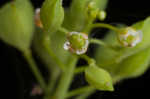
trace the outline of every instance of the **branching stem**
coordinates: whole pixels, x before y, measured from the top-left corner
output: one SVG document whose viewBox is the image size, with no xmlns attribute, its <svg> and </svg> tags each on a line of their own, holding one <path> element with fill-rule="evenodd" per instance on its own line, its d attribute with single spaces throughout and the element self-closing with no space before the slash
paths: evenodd
<svg viewBox="0 0 150 99">
<path fill-rule="evenodd" d="M 99 27 L 103 28 L 106 28 L 114 31 L 118 33 L 120 33 L 120 30 L 116 27 L 112 25 L 104 23 L 94 23 L 96 24 L 92 24 L 90 28 L 92 29 L 95 28 L 101 28 Z"/>
</svg>

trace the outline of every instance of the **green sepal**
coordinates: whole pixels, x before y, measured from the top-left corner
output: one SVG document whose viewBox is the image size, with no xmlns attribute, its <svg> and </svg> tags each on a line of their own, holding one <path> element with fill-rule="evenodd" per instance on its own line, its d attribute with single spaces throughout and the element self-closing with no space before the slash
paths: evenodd
<svg viewBox="0 0 150 99">
<path fill-rule="evenodd" d="M 34 15 L 33 8 L 29 1 L 28 0 L 20 1 L 22 0 L 18 0 L 11 2 L 3 6 L 0 10 L 0 38 L 5 42 L 13 46 L 18 49 L 23 51 L 28 49 L 29 48 L 31 43 L 32 37 L 34 30 L 34 18 L 33 20 Z"/>
<path fill-rule="evenodd" d="M 62 6 L 62 0 L 45 0 L 45 1 L 42 6 L 40 14 L 41 20 L 45 30 L 47 32 L 50 34 L 56 32 L 61 26 L 63 22 L 64 18 L 64 10 Z"/>
<path fill-rule="evenodd" d="M 105 70 L 96 66 L 89 66 L 85 71 L 85 73 L 86 81 L 92 86 L 99 90 L 108 91 L 113 91 L 114 90 L 113 85 L 112 79 L 109 73 Z"/>
</svg>

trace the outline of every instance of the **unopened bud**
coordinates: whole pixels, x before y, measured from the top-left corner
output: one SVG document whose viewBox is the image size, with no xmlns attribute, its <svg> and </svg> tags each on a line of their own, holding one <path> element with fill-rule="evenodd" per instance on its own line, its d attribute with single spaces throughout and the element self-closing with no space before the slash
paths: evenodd
<svg viewBox="0 0 150 99">
<path fill-rule="evenodd" d="M 97 16 L 99 20 L 104 21 L 106 17 L 106 12 L 104 11 L 99 11 L 98 16 Z"/>
<path fill-rule="evenodd" d="M 95 18 L 97 17 L 98 11 L 100 9 L 96 8 L 95 7 L 95 2 L 91 1 L 88 5 L 88 14 L 90 17 Z"/>
</svg>

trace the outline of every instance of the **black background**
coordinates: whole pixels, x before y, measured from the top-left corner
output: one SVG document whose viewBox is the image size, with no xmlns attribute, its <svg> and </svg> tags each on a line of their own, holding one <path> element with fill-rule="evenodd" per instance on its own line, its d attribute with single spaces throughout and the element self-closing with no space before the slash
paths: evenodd
<svg viewBox="0 0 150 99">
<path fill-rule="evenodd" d="M 30 71 L 26 62 L 21 55 L 21 53 L 13 47 L 9 46 L 1 41 L 0 42 L 0 67 L 1 77 L 0 81 L 2 82 L 1 87 L 0 87 L 4 97 L 3 99 L 7 99 L 9 97 L 17 99 L 41 99 L 37 97 L 30 97 L 29 92 L 34 84 L 35 84 L 35 80 L 34 77 Z M 123 23 L 129 25 L 130 25 L 135 22 L 146 18 L 146 17 L 150 15 L 150 7 L 148 1 L 149 0 L 138 0 L 140 1 L 134 0 L 109 0 L 108 8 L 106 9 L 108 16 L 106 20 L 104 21 L 107 23 Z M 150 82 L 150 70 L 148 70 L 144 75 L 139 77 L 135 79 L 131 79 L 123 81 L 116 85 L 115 86 L 115 91 L 113 92 L 103 92 L 99 91 L 92 95 L 89 99 L 109 99 L 113 98 L 118 99 L 142 98 L 146 97 L 146 95 L 148 99 L 150 98 L 149 94 Z M 82 76 L 81 78 L 82 75 L 78 76 L 75 78 L 75 82 L 72 86 L 72 88 L 74 88 L 78 85 L 82 85 L 78 83 L 84 83 Z M 35 8 L 40 7 L 43 1 L 44 0 L 31 0 Z M 43 67 L 41 62 L 37 59 L 35 54 L 35 59 L 37 60 L 39 67 L 43 72 L 43 74 L 46 78 L 47 73 Z M 0 0 L 0 7 L 7 2 L 9 1 L 7 0 Z M 71 0 L 64 0 L 64 6 L 68 6 Z"/>
</svg>

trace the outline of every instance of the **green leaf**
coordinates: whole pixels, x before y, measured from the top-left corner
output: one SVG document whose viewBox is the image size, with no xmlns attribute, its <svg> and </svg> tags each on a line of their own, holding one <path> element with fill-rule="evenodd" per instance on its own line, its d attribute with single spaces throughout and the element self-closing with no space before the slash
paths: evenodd
<svg viewBox="0 0 150 99">
<path fill-rule="evenodd" d="M 34 30 L 34 24 L 33 17 L 34 15 L 32 6 L 28 0 L 20 1 L 21 0 L 18 0 L 11 2 L 3 6 L 0 10 L 0 38 L 5 42 L 19 49 L 20 50 L 25 50 L 29 48 L 31 43 L 32 37 Z"/>
<path fill-rule="evenodd" d="M 41 20 L 45 30 L 47 31 L 45 32 L 53 33 L 57 31 L 59 29 L 63 22 L 64 18 L 64 10 L 62 6 L 62 0 L 45 0 L 45 1 L 42 6 L 41 11 L 41 15 L 40 13 Z"/>
<path fill-rule="evenodd" d="M 112 64 L 121 62 L 122 60 L 140 51 L 145 49 L 146 48 L 150 46 L 150 38 L 149 40 L 150 34 L 150 27 L 149 29 L 150 23 L 150 18 L 148 18 L 143 21 L 137 23 L 132 26 L 134 27 L 141 30 L 143 33 L 143 37 L 142 42 L 141 42 L 136 46 L 132 48 L 118 47 L 118 51 L 110 50 L 112 49 L 107 49 L 101 46 L 97 49 L 95 56 L 97 61 L 98 61 L 98 64 L 102 64 L 102 66 L 108 66 L 108 69 L 111 64 Z M 109 32 L 107 36 L 105 37 L 104 42 L 105 42 L 111 45 L 116 46 L 120 46 L 120 44 L 119 44 L 116 36 L 117 34 L 113 32 Z"/>
<path fill-rule="evenodd" d="M 111 77 L 107 71 L 103 69 L 96 66 L 92 66 L 88 67 L 85 71 L 85 75 L 86 79 L 89 84 L 97 89 L 107 91 L 113 91 L 114 90 L 112 81 Z"/>
<path fill-rule="evenodd" d="M 124 59 L 121 63 L 115 65 L 118 65 L 118 67 L 116 71 L 116 76 L 119 76 L 116 78 L 124 79 L 122 78 L 127 78 L 136 77 L 141 75 L 148 69 L 150 60 L 150 47 L 133 55 L 128 57 L 129 58 Z"/>
<path fill-rule="evenodd" d="M 134 28 L 142 30 L 143 34 L 143 38 L 142 42 L 137 45 L 136 47 L 130 48 L 120 48 L 118 47 L 118 51 L 116 51 L 102 47 L 100 47 L 97 49 L 96 56 L 97 63 L 103 68 L 109 71 L 115 80 L 119 80 L 125 78 L 136 77 L 141 75 L 147 70 L 149 61 L 150 61 L 150 41 L 149 36 L 150 38 L 150 28 L 149 30 L 150 22 L 150 18 L 147 18 L 146 20 L 139 22 L 133 25 Z M 114 32 L 110 32 L 110 34 L 108 34 L 104 40 L 106 43 L 114 45 L 114 46 L 119 46 L 119 44 L 117 40 L 116 35 Z"/>
</svg>

